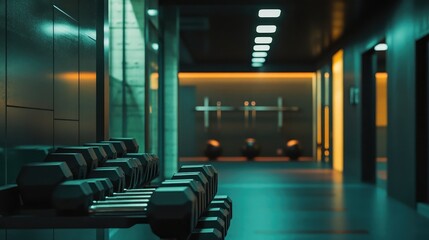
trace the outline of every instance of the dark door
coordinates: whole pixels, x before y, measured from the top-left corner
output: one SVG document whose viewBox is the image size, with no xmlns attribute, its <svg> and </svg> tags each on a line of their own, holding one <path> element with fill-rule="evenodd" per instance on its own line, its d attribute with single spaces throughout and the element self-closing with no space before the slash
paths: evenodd
<svg viewBox="0 0 429 240">
<path fill-rule="evenodd" d="M 376 119 L 375 114 L 375 108 L 376 84 L 375 75 L 377 71 L 377 56 L 373 50 L 364 53 L 362 57 L 362 81 L 361 89 L 362 93 L 361 97 L 362 111 L 362 136 L 361 141 L 362 173 L 362 179 L 364 182 L 375 183 L 376 177 L 376 127 L 375 123 Z"/>
<path fill-rule="evenodd" d="M 428 152 L 429 144 L 428 138 L 429 132 L 429 120 L 428 115 L 429 99 L 428 95 L 429 79 L 429 36 L 417 41 L 416 52 L 416 96 L 416 123 L 417 143 L 416 147 L 417 157 L 417 201 L 429 203 L 429 156 Z"/>
</svg>

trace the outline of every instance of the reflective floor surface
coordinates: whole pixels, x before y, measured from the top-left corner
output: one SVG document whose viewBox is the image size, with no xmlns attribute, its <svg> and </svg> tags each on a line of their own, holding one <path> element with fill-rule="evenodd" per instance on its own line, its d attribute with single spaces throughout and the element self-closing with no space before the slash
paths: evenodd
<svg viewBox="0 0 429 240">
<path fill-rule="evenodd" d="M 342 175 L 329 169 L 312 162 L 223 162 L 214 164 L 219 171 L 220 186 L 219 193 L 230 195 L 234 202 L 234 218 L 226 240 L 251 240 L 256 239 L 269 240 L 292 239 L 296 240 L 335 239 L 347 240 L 386 239 L 416 239 L 420 240 L 429 239 L 429 219 L 422 217 L 414 210 L 386 196 L 386 192 L 383 188 L 357 183 L 343 182 Z"/>
</svg>

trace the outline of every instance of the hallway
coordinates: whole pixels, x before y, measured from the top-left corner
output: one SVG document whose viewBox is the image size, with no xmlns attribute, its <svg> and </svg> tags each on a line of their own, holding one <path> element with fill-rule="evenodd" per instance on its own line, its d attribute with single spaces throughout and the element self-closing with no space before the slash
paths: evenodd
<svg viewBox="0 0 429 240">
<path fill-rule="evenodd" d="M 316 239 L 320 240 L 335 239 L 429 239 L 429 220 L 421 216 L 414 210 L 393 199 L 388 198 L 384 189 L 358 183 L 343 182 L 342 175 L 327 168 L 322 167 L 315 163 L 307 162 L 302 163 L 298 162 L 272 163 L 261 162 L 243 163 L 224 163 L 214 163 L 219 172 L 220 185 L 219 194 L 229 194 L 234 202 L 234 215 L 233 222 L 227 236 L 228 240 L 245 240 L 262 239 L 266 240 L 283 239 Z"/>
</svg>

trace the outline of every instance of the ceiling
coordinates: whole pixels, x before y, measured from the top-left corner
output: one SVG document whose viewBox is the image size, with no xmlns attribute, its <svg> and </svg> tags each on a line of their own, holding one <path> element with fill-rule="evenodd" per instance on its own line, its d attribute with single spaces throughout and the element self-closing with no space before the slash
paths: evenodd
<svg viewBox="0 0 429 240">
<path fill-rule="evenodd" d="M 229 0 L 160 0 L 161 5 L 173 4 L 180 7 L 180 35 L 181 39 L 180 48 L 180 66 L 182 71 L 261 71 L 251 67 L 252 51 L 256 34 L 256 26 L 260 24 L 275 24 L 278 32 L 265 35 L 274 37 L 271 47 L 262 70 L 287 71 L 309 71 L 313 70 L 324 54 L 332 50 L 341 39 L 367 24 L 369 20 L 393 2 L 388 0 L 264 0 L 249 0 L 245 1 Z M 278 8 L 283 11 L 279 19 L 260 19 L 257 11 L 262 8 Z"/>
</svg>

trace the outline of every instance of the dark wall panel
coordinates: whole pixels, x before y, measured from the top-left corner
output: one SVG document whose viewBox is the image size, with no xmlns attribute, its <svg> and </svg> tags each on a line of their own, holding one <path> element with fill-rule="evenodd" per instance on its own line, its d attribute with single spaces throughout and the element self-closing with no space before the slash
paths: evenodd
<svg viewBox="0 0 429 240">
<path fill-rule="evenodd" d="M 52 21 L 53 17 L 52 4 L 52 0 L 40 0 L 36 1 L 20 0 L 9 0 L 7 6 L 7 79 L 8 105 L 30 107 L 46 109 L 53 109 L 53 26 Z"/>
<path fill-rule="evenodd" d="M 54 120 L 54 146 L 57 147 L 68 145 L 79 145 L 79 122 L 77 121 L 61 120 Z"/>
<path fill-rule="evenodd" d="M 398 199 L 414 207 L 416 196 L 416 142 L 415 115 L 416 111 L 415 106 L 415 45 L 413 13 L 413 1 L 402 1 L 401 5 L 397 9 L 393 18 L 392 25 L 389 29 L 387 35 L 387 41 L 389 48 L 387 63 L 387 70 L 389 74 L 388 87 L 388 117 L 389 121 L 388 130 L 389 139 L 388 144 L 388 193 Z"/>
<path fill-rule="evenodd" d="M 6 41 L 5 14 L 6 0 L 0 0 L 0 185 L 4 184 L 6 179 L 5 164 L 5 126 L 5 110 L 6 98 L 5 94 L 6 92 L 5 88 L 6 76 L 5 67 L 6 58 L 5 39 Z M 0 234 L 1 237 L 1 231 Z"/>
<path fill-rule="evenodd" d="M 95 56 L 96 52 L 96 44 L 94 40 L 90 38 L 86 35 L 81 35 L 80 42 L 80 70 L 81 68 L 80 77 L 80 128 L 80 142 L 82 143 L 96 140 L 96 69 L 96 60 Z"/>
<path fill-rule="evenodd" d="M 7 107 L 7 134 L 8 138 L 7 145 L 7 162 L 8 166 L 7 173 L 7 183 L 14 183 L 18 172 L 21 166 L 26 163 L 43 161 L 46 151 L 53 147 L 53 112 L 49 111 L 28 109 L 11 107 Z"/>
<path fill-rule="evenodd" d="M 95 14 L 95 0 L 88 1 L 84 0 L 80 2 L 79 18 L 80 20 L 79 24 L 81 29 L 80 36 L 79 60 L 80 74 L 80 126 L 79 130 L 80 134 L 80 143 L 91 142 L 96 140 L 96 82 L 96 48 L 95 33 L 96 29 Z"/>
<path fill-rule="evenodd" d="M 74 20 L 56 8 L 54 8 L 54 91 L 54 117 L 58 119 L 79 120 L 79 52 L 79 36 L 78 23 Z"/>
</svg>

